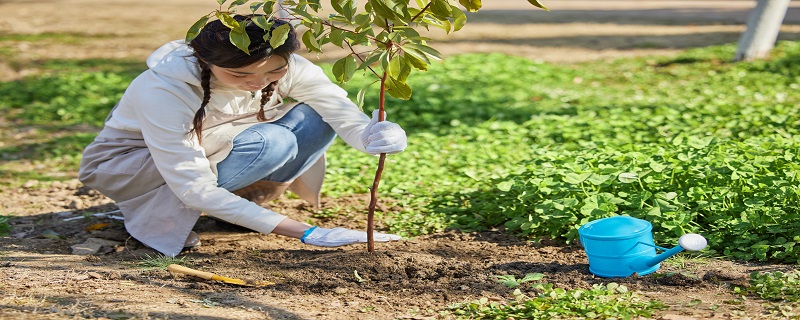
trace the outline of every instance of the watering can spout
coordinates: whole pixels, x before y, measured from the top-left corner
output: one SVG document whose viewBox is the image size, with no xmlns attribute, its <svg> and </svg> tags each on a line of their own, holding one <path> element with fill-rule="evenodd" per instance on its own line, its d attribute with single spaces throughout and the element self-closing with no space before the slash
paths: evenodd
<svg viewBox="0 0 800 320">
<path fill-rule="evenodd" d="M 691 251 L 697 251 L 701 250 L 707 246 L 707 241 L 702 235 L 690 233 L 680 237 L 678 241 L 679 245 L 664 252 L 654 257 L 643 257 L 631 263 L 631 269 L 636 272 L 640 272 L 648 269 L 684 250 Z"/>
</svg>

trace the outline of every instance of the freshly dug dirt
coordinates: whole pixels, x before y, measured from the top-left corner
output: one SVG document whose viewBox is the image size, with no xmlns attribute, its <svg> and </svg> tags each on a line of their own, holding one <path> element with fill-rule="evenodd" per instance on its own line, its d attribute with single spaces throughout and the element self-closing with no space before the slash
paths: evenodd
<svg viewBox="0 0 800 320">
<path fill-rule="evenodd" d="M 510 237 L 499 230 L 477 233 L 447 232 L 376 245 L 376 253 L 367 253 L 365 244 L 329 249 L 304 245 L 295 239 L 254 233 L 202 217 L 196 228 L 204 245 L 179 256 L 182 264 L 226 276 L 273 282 L 267 287 L 242 287 L 175 274 L 146 265 L 159 255 L 129 236 L 123 228 L 114 202 L 80 184 L 72 171 L 63 182 L 30 181 L 19 187 L 1 189 L 0 215 L 13 215 L 11 237 L 0 237 L 0 319 L 56 319 L 75 318 L 136 319 L 437 319 L 451 304 L 485 298 L 500 302 L 510 298 L 512 290 L 496 281 L 498 275 L 546 274 L 543 280 L 564 289 L 589 288 L 594 284 L 617 282 L 649 298 L 662 300 L 671 308 L 658 314 L 660 319 L 786 319 L 769 304 L 755 298 L 741 299 L 731 288 L 746 285 L 749 272 L 789 270 L 797 265 L 743 263 L 719 259 L 696 260 L 670 259 L 653 275 L 615 279 L 597 278 L 590 273 L 585 255 L 580 246 L 549 242 L 531 243 Z M 530 8 L 526 1 L 484 1 L 485 9 L 472 15 L 466 28 L 450 36 L 432 32 L 446 55 L 470 52 L 502 52 L 558 63 L 647 55 L 670 55 L 689 48 L 735 42 L 743 29 L 747 11 L 755 4 L 751 1 L 544 1 L 552 11 L 548 13 Z M 0 23 L 0 47 L 13 53 L 13 61 L 0 59 L 0 80 L 8 81 L 36 71 L 34 62 L 49 59 L 121 58 L 141 60 L 161 43 L 184 36 L 183 32 L 194 20 L 214 9 L 213 1 L 179 0 L 52 0 L 46 1 L 0 0 L 0 12 L 8 13 Z M 354 212 L 333 218 L 320 218 L 301 200 L 283 198 L 271 208 L 293 218 L 329 227 L 365 228 L 365 213 Z M 800 14 L 797 3 L 792 3 L 779 39 L 800 40 Z M 367 207 L 368 194 L 335 199 L 324 199 L 323 207 Z M 96 243 L 96 254 L 74 255 L 78 247 Z M 18 162 L 18 169 L 45 172 L 42 165 Z M 0 129 L 10 137 L 25 137 L 25 128 Z M 380 211 L 389 212 L 401 209 L 382 200 Z M 13 35 L 43 35 L 38 41 Z M 14 139 L 2 138 L 4 147 L 14 146 Z M 523 284 L 522 291 L 530 296 L 537 293 Z"/>
</svg>

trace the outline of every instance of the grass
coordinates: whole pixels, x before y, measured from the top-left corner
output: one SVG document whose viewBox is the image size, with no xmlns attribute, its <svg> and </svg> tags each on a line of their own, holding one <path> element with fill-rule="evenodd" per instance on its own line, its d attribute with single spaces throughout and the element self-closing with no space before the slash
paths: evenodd
<svg viewBox="0 0 800 320">
<path fill-rule="evenodd" d="M 0 216 L 0 237 L 9 236 L 11 229 L 10 225 L 9 224 L 9 216 Z"/>
<path fill-rule="evenodd" d="M 613 282 L 605 285 L 595 284 L 592 289 L 568 289 L 554 288 L 552 284 L 538 283 L 534 286 L 540 293 L 534 296 L 526 296 L 518 289 L 514 291 L 514 298 L 506 301 L 490 301 L 484 298 L 468 302 L 455 304 L 450 307 L 450 312 L 460 319 L 619 319 L 633 319 L 641 317 L 647 318 L 651 317 L 658 311 L 669 308 L 660 300 L 648 300 L 636 293 L 630 291 L 624 286 Z"/>
<path fill-rule="evenodd" d="M 169 265 L 174 264 L 184 265 L 187 261 L 186 262 L 187 256 L 179 257 L 171 257 L 160 254 L 153 255 L 145 254 L 145 256 L 135 263 L 136 266 L 144 270 L 166 270 Z"/>
</svg>

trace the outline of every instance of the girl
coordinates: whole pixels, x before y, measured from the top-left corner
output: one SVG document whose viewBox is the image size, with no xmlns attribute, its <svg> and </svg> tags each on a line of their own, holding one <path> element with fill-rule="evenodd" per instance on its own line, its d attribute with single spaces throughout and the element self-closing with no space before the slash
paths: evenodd
<svg viewBox="0 0 800 320">
<path fill-rule="evenodd" d="M 134 238 L 168 256 L 176 256 L 184 247 L 200 245 L 198 235 L 191 231 L 201 213 L 266 234 L 271 233 L 298 238 L 304 243 L 320 246 L 338 246 L 367 241 L 366 232 L 338 228 L 320 228 L 290 219 L 259 205 L 277 198 L 288 188 L 317 207 L 325 168 L 324 153 L 337 135 L 352 147 L 370 154 L 403 152 L 407 144 L 405 132 L 399 125 L 386 121 L 377 122 L 377 109 L 371 120 L 348 99 L 345 91 L 330 81 L 318 66 L 294 53 L 299 45 L 293 28 L 283 46 L 272 48 L 262 29 L 250 21 L 251 16 L 236 15 L 235 19 L 245 25 L 250 40 L 249 55 L 230 43 L 228 28 L 219 21 L 208 23 L 192 42 L 174 41 L 159 48 L 147 59 L 148 69 L 134 80 L 109 115 L 101 132 L 84 151 L 79 174 L 81 182 L 116 201 L 125 218 L 125 227 Z M 375 233 L 375 241 L 399 240 L 400 236 Z M 287 22 L 275 20 L 272 29 Z M 298 102 L 283 101 L 287 96 Z"/>
</svg>

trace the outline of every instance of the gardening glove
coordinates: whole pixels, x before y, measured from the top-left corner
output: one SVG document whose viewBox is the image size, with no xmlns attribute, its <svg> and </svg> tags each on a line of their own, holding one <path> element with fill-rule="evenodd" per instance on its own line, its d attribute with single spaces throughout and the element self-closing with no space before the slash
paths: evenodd
<svg viewBox="0 0 800 320">
<path fill-rule="evenodd" d="M 392 154 L 402 152 L 407 146 L 407 138 L 404 130 L 398 124 L 387 121 L 378 121 L 378 114 L 379 110 L 373 110 L 372 119 L 366 127 L 361 136 L 361 140 L 366 149 L 367 153 L 375 155 L 382 153 Z"/>
<path fill-rule="evenodd" d="M 367 233 L 362 231 L 352 230 L 339 227 L 331 229 L 315 227 L 306 230 L 301 240 L 301 242 L 308 244 L 327 247 L 333 247 L 358 243 L 363 243 L 367 242 Z M 386 242 L 394 240 L 401 240 L 400 236 L 392 234 L 376 233 L 374 235 L 374 241 L 381 242 Z"/>
</svg>

